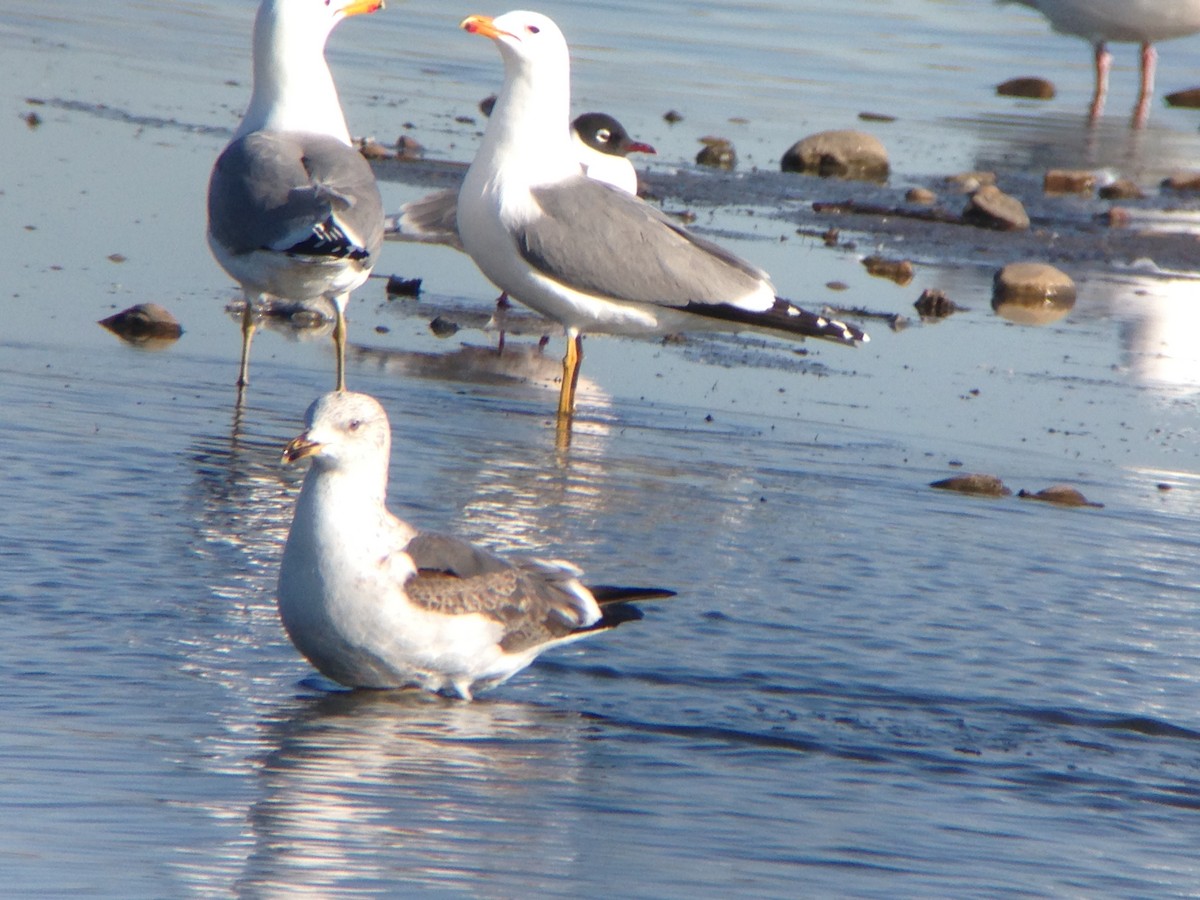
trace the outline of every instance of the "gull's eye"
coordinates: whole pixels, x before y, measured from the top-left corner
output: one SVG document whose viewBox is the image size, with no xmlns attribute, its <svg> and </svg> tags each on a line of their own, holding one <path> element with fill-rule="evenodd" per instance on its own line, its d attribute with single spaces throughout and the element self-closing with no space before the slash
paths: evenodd
<svg viewBox="0 0 1200 900">
<path fill-rule="evenodd" d="M 358 419 L 353 419 L 348 423 L 348 428 L 351 432 L 356 431 L 360 428 L 362 424 L 362 420 Z"/>
<path fill-rule="evenodd" d="M 596 139 L 602 143 L 608 143 L 611 139 L 612 135 L 609 129 L 602 128 L 596 132 Z"/>
<path fill-rule="evenodd" d="M 536 34 L 540 33 L 540 29 L 534 25 L 527 25 L 526 28 L 527 32 L 531 34 Z"/>
</svg>

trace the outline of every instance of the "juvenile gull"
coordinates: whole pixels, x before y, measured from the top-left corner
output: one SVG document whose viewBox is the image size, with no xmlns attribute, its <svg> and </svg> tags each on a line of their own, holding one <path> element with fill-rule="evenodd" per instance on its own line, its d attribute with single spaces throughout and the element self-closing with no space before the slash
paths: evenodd
<svg viewBox="0 0 1200 900">
<path fill-rule="evenodd" d="M 353 146 L 323 49 L 332 30 L 341 19 L 382 9 L 383 0 L 263 0 L 255 18 L 253 45 L 253 86 L 250 104 L 232 140 L 219 157 L 210 177 L 208 200 L 208 240 L 216 260 L 241 285 L 245 299 L 238 387 L 246 386 L 255 307 L 269 296 L 300 302 L 326 298 L 335 310 L 336 387 L 345 389 L 345 309 L 351 292 L 366 280 L 376 260 L 383 236 L 382 200 L 369 165 Z"/>
<path fill-rule="evenodd" d="M 504 61 L 505 78 L 482 141 L 460 191 L 457 223 L 462 244 L 486 276 L 506 293 L 566 327 L 567 345 L 558 410 L 560 421 L 572 413 L 584 329 L 634 335 L 658 334 L 707 329 L 734 330 L 761 328 L 853 344 L 867 337 L 852 326 L 804 311 L 778 296 L 766 273 L 718 246 L 694 235 L 640 199 L 582 176 L 566 128 L 570 97 L 568 48 L 560 30 L 549 17 L 519 10 L 497 17 L 471 15 L 460 24 L 464 30 L 494 39 Z"/>
<path fill-rule="evenodd" d="M 580 115 L 571 123 L 571 136 L 576 155 L 584 174 L 591 178 L 609 184 L 631 194 L 637 194 L 638 175 L 627 155 L 635 152 L 653 154 L 657 151 L 650 145 L 633 139 L 620 122 L 608 114 L 595 112 Z M 459 187 L 435 192 L 405 204 L 390 223 L 389 233 L 402 240 L 443 244 L 462 249 L 457 230 L 457 207 Z"/>
<path fill-rule="evenodd" d="M 301 489 L 283 556 L 278 586 L 278 604 L 283 625 L 296 647 L 323 674 L 350 687 L 383 688 L 413 686 L 470 699 L 475 691 L 498 685 L 529 665 L 540 653 L 642 617 L 629 599 L 672 596 L 667 590 L 583 586 L 578 568 L 562 560 L 506 559 L 455 537 L 421 533 L 389 512 L 385 504 L 391 436 L 387 415 L 376 400 L 362 393 L 334 392 L 315 400 L 306 414 L 306 430 L 285 447 L 284 461 L 313 460 Z"/>
<path fill-rule="evenodd" d="M 1111 55 L 1107 48 L 1107 42 L 1130 42 L 1141 44 L 1141 74 L 1139 94 L 1133 117 L 1133 127 L 1142 127 L 1147 122 L 1157 59 L 1154 42 L 1200 33 L 1200 0 L 1002 0 L 1032 7 L 1044 15 L 1055 31 L 1084 38 L 1093 45 L 1095 57 L 1095 88 L 1088 115 L 1091 121 L 1097 121 L 1102 112 L 1107 92 Z"/>
</svg>

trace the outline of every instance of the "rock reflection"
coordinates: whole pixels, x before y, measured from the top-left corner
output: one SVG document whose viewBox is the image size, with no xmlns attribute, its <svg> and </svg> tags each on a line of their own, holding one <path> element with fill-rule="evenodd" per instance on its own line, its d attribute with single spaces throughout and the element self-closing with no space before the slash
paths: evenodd
<svg viewBox="0 0 1200 900">
<path fill-rule="evenodd" d="M 510 896 L 560 881 L 565 889 L 587 833 L 583 823 L 589 764 L 582 722 L 575 716 L 518 704 L 488 701 L 466 704 L 412 692 L 345 692 L 307 701 L 293 716 L 277 723 L 267 734 L 267 750 L 258 773 L 259 797 L 249 810 L 246 824 L 251 845 L 237 889 L 244 893 L 331 895 L 350 890 L 396 890 L 399 884 L 478 896 Z"/>
</svg>

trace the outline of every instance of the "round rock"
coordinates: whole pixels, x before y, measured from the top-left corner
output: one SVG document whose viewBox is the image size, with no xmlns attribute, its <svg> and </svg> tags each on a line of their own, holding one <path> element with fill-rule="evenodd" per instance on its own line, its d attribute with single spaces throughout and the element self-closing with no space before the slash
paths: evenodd
<svg viewBox="0 0 1200 900">
<path fill-rule="evenodd" d="M 798 172 L 863 180 L 884 181 L 889 174 L 890 165 L 886 149 L 880 141 L 872 135 L 856 130 L 833 130 L 818 133 L 800 140 L 785 152 L 781 160 L 781 169 L 786 172 Z"/>
<path fill-rule="evenodd" d="M 1073 308 L 1076 297 L 1075 284 L 1069 276 L 1051 265 L 1035 262 L 1020 262 L 1006 265 L 994 275 L 993 309 L 1004 318 L 1020 324 L 1041 325 L 1059 320 Z"/>
</svg>

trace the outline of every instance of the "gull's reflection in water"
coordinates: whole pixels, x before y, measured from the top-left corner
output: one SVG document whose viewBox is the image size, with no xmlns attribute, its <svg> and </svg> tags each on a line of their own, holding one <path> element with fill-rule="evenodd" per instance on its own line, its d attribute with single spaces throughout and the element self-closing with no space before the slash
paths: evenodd
<svg viewBox="0 0 1200 900">
<path fill-rule="evenodd" d="M 342 692 L 311 699 L 267 733 L 267 749 L 258 774 L 259 796 L 248 812 L 249 850 L 237 892 L 247 894 L 330 896 L 359 891 L 435 889 L 458 895 L 516 896 L 560 880 L 565 891 L 587 832 L 583 825 L 590 770 L 584 723 L 575 715 L 506 701 L 457 702 L 415 692 Z"/>
<path fill-rule="evenodd" d="M 1196 340 L 1200 331 L 1200 278 L 1130 277 L 1112 276 L 1093 283 L 1090 287 L 1120 325 L 1122 364 L 1137 382 L 1168 398 L 1177 398 L 1200 393 L 1200 343 Z"/>
<path fill-rule="evenodd" d="M 561 361 L 544 352 L 544 344 L 540 342 L 519 343 L 509 340 L 501 353 L 495 347 L 464 344 L 442 352 L 426 352 L 386 349 L 357 345 L 348 346 L 348 354 L 357 366 L 391 376 L 426 378 L 442 381 L 498 386 L 515 385 L 532 385 L 542 393 L 556 398 L 562 373 Z M 608 408 L 610 399 L 594 381 L 581 377 L 578 388 L 579 396 L 591 407 Z"/>
</svg>

